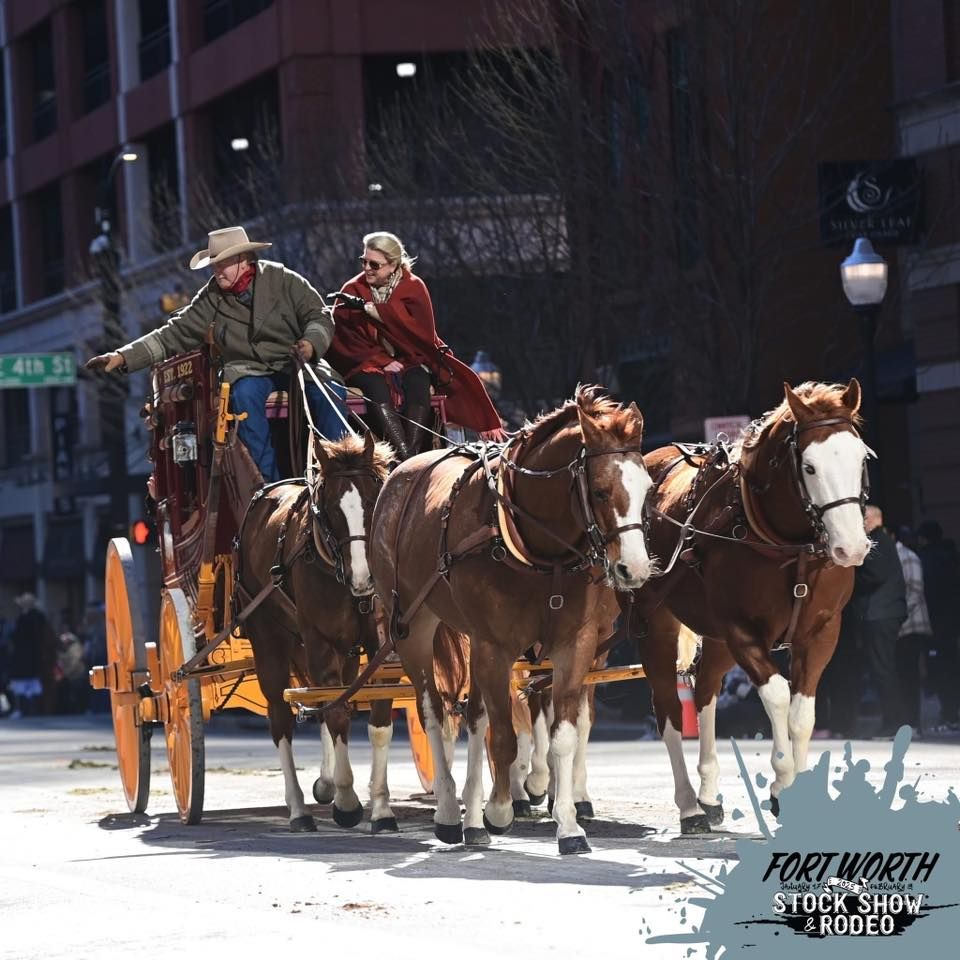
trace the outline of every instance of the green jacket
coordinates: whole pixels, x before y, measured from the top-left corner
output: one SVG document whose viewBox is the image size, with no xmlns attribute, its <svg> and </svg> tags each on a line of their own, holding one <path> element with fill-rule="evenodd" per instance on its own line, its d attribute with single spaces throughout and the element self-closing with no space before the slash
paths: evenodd
<svg viewBox="0 0 960 960">
<path fill-rule="evenodd" d="M 225 379 L 229 384 L 245 376 L 261 376 L 287 370 L 291 363 L 290 348 L 298 339 L 306 339 L 314 346 L 316 371 L 322 378 L 340 380 L 323 358 L 333 336 L 335 323 L 323 310 L 324 304 L 319 294 L 306 279 L 279 263 L 261 260 L 256 263 L 257 274 L 254 280 L 252 307 L 221 291 L 213 276 L 187 306 L 170 316 L 165 325 L 118 349 L 131 373 L 173 356 L 196 348 L 204 342 L 208 329 L 213 325 L 213 338 L 223 358 Z"/>
</svg>

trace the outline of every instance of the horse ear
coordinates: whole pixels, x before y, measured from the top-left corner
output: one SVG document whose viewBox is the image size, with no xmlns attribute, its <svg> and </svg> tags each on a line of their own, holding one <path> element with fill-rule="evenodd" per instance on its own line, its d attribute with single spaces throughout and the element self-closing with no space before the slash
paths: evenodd
<svg viewBox="0 0 960 960">
<path fill-rule="evenodd" d="M 364 457 L 367 462 L 371 464 L 374 462 L 376 443 L 376 438 L 371 430 L 367 430 L 364 440 Z"/>
<path fill-rule="evenodd" d="M 789 383 L 785 381 L 783 384 L 784 388 L 785 399 L 791 411 L 796 422 L 800 423 L 807 419 L 811 416 L 811 412 L 805 403 L 795 392 Z"/>
<path fill-rule="evenodd" d="M 631 414 L 636 420 L 638 428 L 638 432 L 642 435 L 644 424 L 643 416 L 635 401 L 632 400 L 626 411 Z"/>
<path fill-rule="evenodd" d="M 857 378 L 852 378 L 841 396 L 841 403 L 854 414 L 858 413 L 861 403 L 861 387 Z"/>
<path fill-rule="evenodd" d="M 580 427 L 584 445 L 587 447 L 598 447 L 602 445 L 602 432 L 596 424 L 592 417 L 587 413 L 578 405 L 577 409 Z"/>
<path fill-rule="evenodd" d="M 314 437 L 313 440 L 316 458 L 321 470 L 321 474 L 325 476 L 329 471 L 330 458 L 324 446 L 324 442 L 318 437 Z"/>
</svg>

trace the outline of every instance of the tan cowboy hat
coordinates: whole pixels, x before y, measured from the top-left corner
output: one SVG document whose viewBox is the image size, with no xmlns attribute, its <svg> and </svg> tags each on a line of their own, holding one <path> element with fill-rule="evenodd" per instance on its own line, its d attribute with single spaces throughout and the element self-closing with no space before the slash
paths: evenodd
<svg viewBox="0 0 960 960">
<path fill-rule="evenodd" d="M 197 270 L 245 252 L 271 247 L 271 243 L 249 241 L 244 227 L 235 226 L 208 232 L 208 248 L 197 252 L 190 261 L 190 269 Z"/>
</svg>

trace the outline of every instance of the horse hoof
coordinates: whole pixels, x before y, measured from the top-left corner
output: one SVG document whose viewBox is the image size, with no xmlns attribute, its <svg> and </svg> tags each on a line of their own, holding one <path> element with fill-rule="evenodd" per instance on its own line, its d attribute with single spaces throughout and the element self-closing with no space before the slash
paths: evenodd
<svg viewBox="0 0 960 960">
<path fill-rule="evenodd" d="M 681 818 L 681 835 L 688 835 L 707 834 L 711 833 L 709 817 L 705 814 L 700 814 Z"/>
<path fill-rule="evenodd" d="M 434 832 L 437 839 L 446 844 L 453 845 L 463 843 L 464 839 L 462 824 L 447 824 L 435 823 L 434 828 Z"/>
<path fill-rule="evenodd" d="M 560 855 L 565 855 L 582 854 L 591 852 L 591 849 L 585 836 L 572 836 L 559 838 L 558 842 Z"/>
<path fill-rule="evenodd" d="M 528 795 L 530 804 L 533 806 L 538 806 L 542 804 L 546 798 L 546 793 L 535 794 L 531 793 L 525 786 Z"/>
<path fill-rule="evenodd" d="M 723 823 L 724 819 L 724 812 L 722 804 L 709 804 L 702 801 L 697 802 L 707 817 L 708 821 L 711 826 L 717 826 Z"/>
<path fill-rule="evenodd" d="M 515 818 L 528 818 L 532 817 L 532 812 L 531 803 L 526 800 L 514 800 L 512 805 L 513 807 L 513 813 Z"/>
<path fill-rule="evenodd" d="M 355 826 L 362 820 L 363 814 L 363 809 L 362 805 L 358 805 L 354 810 L 346 811 L 340 809 L 334 804 L 332 810 L 333 820 L 339 826 L 345 828 L 351 828 Z"/>
<path fill-rule="evenodd" d="M 575 812 L 577 820 L 593 820 L 595 816 L 593 806 L 591 801 L 577 801 L 575 804 Z"/>
<path fill-rule="evenodd" d="M 398 824 L 395 817 L 386 817 L 371 821 L 371 833 L 375 834 L 387 832 L 395 833 L 399 832 Z"/>
<path fill-rule="evenodd" d="M 491 844 L 491 839 L 487 830 L 482 828 L 465 828 L 463 835 L 465 846 L 487 846 Z"/>
<path fill-rule="evenodd" d="M 779 799 L 771 795 L 770 800 L 770 810 L 774 817 L 779 817 L 780 810 Z"/>
<path fill-rule="evenodd" d="M 332 782 L 325 782 L 318 778 L 313 782 L 312 793 L 315 800 L 318 804 L 330 804 L 334 798 L 334 786 Z"/>
<path fill-rule="evenodd" d="M 290 832 L 295 833 L 317 832 L 317 827 L 312 815 L 307 814 L 290 820 L 289 825 Z"/>
<path fill-rule="evenodd" d="M 512 827 L 512 822 L 503 827 L 498 826 L 489 821 L 485 813 L 484 812 L 483 821 L 484 825 L 491 834 L 500 835 L 508 833 Z"/>
</svg>

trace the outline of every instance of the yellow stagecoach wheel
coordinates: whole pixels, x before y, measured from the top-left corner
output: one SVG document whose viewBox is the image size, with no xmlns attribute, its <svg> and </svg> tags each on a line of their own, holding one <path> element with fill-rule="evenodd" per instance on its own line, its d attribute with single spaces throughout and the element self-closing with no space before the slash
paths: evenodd
<svg viewBox="0 0 960 960">
<path fill-rule="evenodd" d="M 428 736 L 419 719 L 416 707 L 412 706 L 405 709 L 409 736 L 413 757 L 419 778 L 425 793 L 432 793 L 434 784 L 434 764 Z"/>
<path fill-rule="evenodd" d="M 167 717 L 164 726 L 169 766 L 175 799 L 181 821 L 185 824 L 199 824 L 203 811 L 205 761 L 201 682 L 198 678 L 177 681 L 172 675 L 194 654 L 194 638 L 189 606 L 182 590 L 174 587 L 163 592 L 160 616 L 159 651 L 161 679 L 167 700 Z"/>
<path fill-rule="evenodd" d="M 108 665 L 114 672 L 115 680 L 110 696 L 119 771 L 128 808 L 132 812 L 141 813 L 147 809 L 150 782 L 150 724 L 140 723 L 137 701 L 131 702 L 129 695 L 133 690 L 133 672 L 146 669 L 144 624 L 137 583 L 130 546 L 126 538 L 114 538 L 108 545 L 105 567 L 105 618 Z"/>
</svg>

